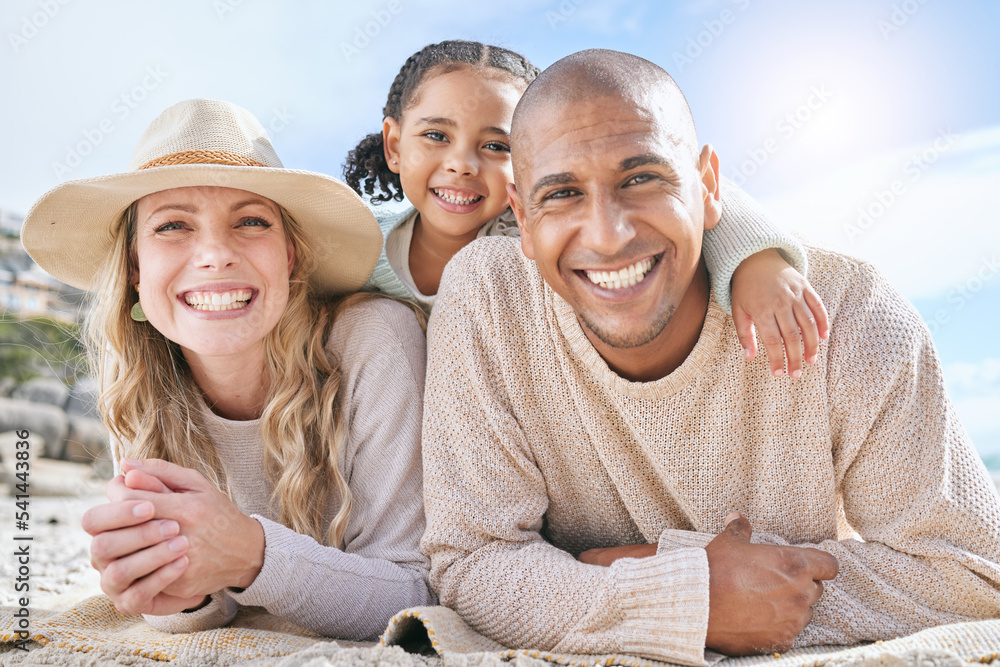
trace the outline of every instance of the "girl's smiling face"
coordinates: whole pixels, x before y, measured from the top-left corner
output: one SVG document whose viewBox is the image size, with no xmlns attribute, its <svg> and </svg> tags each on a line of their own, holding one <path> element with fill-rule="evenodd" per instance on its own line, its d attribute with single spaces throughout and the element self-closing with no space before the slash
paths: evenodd
<svg viewBox="0 0 1000 667">
<path fill-rule="evenodd" d="M 437 74 L 432 72 L 420 85 L 414 100 L 403 112 L 401 123 L 389 117 L 384 121 L 383 134 L 387 161 L 391 170 L 400 174 L 401 185 L 408 200 L 420 213 L 421 224 L 427 225 L 440 234 L 459 239 L 466 237 L 471 240 L 481 227 L 504 211 L 509 206 L 506 185 L 513 180 L 510 156 L 510 126 L 514 108 L 524 89 L 523 84 L 503 74 L 464 66 L 454 71 Z"/>
<path fill-rule="evenodd" d="M 138 265 L 133 280 L 139 284 L 139 297 L 150 325 L 181 347 L 190 364 L 193 355 L 204 363 L 213 357 L 239 357 L 251 362 L 247 355 L 263 354 L 263 337 L 275 327 L 286 307 L 289 290 L 289 279 L 294 263 L 294 250 L 283 229 L 280 207 L 275 202 L 250 192 L 230 188 L 205 186 L 177 188 L 148 195 L 137 201 L 134 251 Z"/>
</svg>

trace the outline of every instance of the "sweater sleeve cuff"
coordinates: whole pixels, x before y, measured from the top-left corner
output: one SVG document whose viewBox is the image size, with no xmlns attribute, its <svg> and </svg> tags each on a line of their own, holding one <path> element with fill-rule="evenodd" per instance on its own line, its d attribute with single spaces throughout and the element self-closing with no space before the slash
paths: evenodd
<svg viewBox="0 0 1000 667">
<path fill-rule="evenodd" d="M 209 603 L 197 610 L 161 616 L 155 615 L 144 615 L 144 619 L 154 628 L 163 632 L 176 633 L 187 633 L 222 627 L 229 623 L 234 617 L 238 608 L 237 602 L 229 597 L 224 590 L 211 595 Z"/>
<path fill-rule="evenodd" d="M 760 251 L 774 247 L 790 265 L 805 276 L 808 268 L 805 250 L 796 239 L 773 224 L 758 203 L 724 177 L 721 182 L 722 221 L 706 233 L 702 252 L 712 281 L 712 286 L 717 302 L 727 313 L 731 313 L 731 281 L 736 268 L 747 258 Z"/>
<path fill-rule="evenodd" d="M 591 608 L 554 649 L 558 652 L 585 653 L 620 653 L 685 665 L 707 665 L 705 645 L 709 608 L 709 572 L 706 552 L 700 548 L 683 548 L 641 559 L 619 559 L 608 569 L 610 581 Z"/>
<path fill-rule="evenodd" d="M 254 581 L 246 589 L 227 588 L 225 592 L 241 605 L 268 607 L 269 603 L 277 596 L 288 594 L 287 587 L 284 581 L 285 575 L 282 570 L 286 560 L 280 553 L 288 550 L 287 539 L 288 531 L 284 526 L 253 513 L 251 517 L 259 522 L 264 530 L 265 538 L 264 561 L 261 569 Z"/>
<path fill-rule="evenodd" d="M 714 539 L 715 535 L 687 530 L 669 529 L 668 527 L 660 536 L 657 549 L 657 554 L 665 553 L 676 549 L 689 548 L 705 548 Z"/>
</svg>

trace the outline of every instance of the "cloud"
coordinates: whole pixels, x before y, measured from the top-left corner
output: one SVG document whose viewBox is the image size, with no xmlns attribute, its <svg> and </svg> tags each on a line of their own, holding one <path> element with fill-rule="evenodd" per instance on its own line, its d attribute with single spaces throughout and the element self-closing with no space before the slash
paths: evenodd
<svg viewBox="0 0 1000 667">
<path fill-rule="evenodd" d="M 784 225 L 821 244 L 875 262 L 902 293 L 910 299 L 936 299 L 973 277 L 1000 250 L 1000 226 L 985 223 L 997 216 L 990 194 L 1000 190 L 1000 127 L 960 134 L 942 128 L 936 138 L 924 144 L 872 157 L 816 180 L 813 184 L 761 201 Z"/>
<path fill-rule="evenodd" d="M 944 373 L 949 393 L 961 420 L 980 454 L 989 462 L 995 462 L 994 467 L 1000 468 L 1000 395 L 1000 358 L 985 358 L 975 363 L 963 362 L 956 362 L 944 365 Z"/>
</svg>

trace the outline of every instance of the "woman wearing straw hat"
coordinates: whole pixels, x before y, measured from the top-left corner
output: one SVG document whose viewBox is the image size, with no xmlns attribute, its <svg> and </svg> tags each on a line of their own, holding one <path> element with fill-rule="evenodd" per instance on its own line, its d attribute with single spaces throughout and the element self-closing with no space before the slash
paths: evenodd
<svg viewBox="0 0 1000 667">
<path fill-rule="evenodd" d="M 398 609 L 429 603 L 425 560 L 418 550 L 423 522 L 418 442 L 424 367 L 423 333 L 412 311 L 398 302 L 358 295 L 330 301 L 363 285 L 379 256 L 382 239 L 372 214 L 349 188 L 328 176 L 283 168 L 259 122 L 246 111 L 225 102 L 192 99 L 167 109 L 145 132 L 125 173 L 64 183 L 40 198 L 25 220 L 21 242 L 39 265 L 60 280 L 95 293 L 86 341 L 102 385 L 101 412 L 112 436 L 117 475 L 107 486 L 108 503 L 87 511 L 83 524 L 93 537 L 91 553 L 104 590 L 122 613 L 144 613 L 153 626 L 170 631 L 196 631 L 229 623 L 239 605 L 255 605 L 321 634 L 359 640 L 376 635 Z"/>
</svg>

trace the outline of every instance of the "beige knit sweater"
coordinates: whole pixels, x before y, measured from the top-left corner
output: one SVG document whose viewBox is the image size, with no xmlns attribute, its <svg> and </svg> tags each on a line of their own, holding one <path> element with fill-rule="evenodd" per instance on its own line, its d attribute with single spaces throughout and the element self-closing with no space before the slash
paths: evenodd
<svg viewBox="0 0 1000 667">
<path fill-rule="evenodd" d="M 353 494 L 353 505 L 341 548 L 326 546 L 279 523 L 279 513 L 270 500 L 272 488 L 265 471 L 259 420 L 231 421 L 206 411 L 206 428 L 215 445 L 238 507 L 261 522 L 265 535 L 264 566 L 253 583 L 243 591 L 226 589 L 213 595 L 209 604 L 193 612 L 144 617 L 152 626 L 167 632 L 189 632 L 219 627 L 231 621 L 239 605 L 258 606 L 297 625 L 327 636 L 357 640 L 375 637 L 384 630 L 390 618 L 403 608 L 431 603 L 426 581 L 428 564 L 418 548 L 424 524 L 421 501 L 420 436 L 421 395 L 424 378 L 424 334 L 408 307 L 386 299 L 364 301 L 341 312 L 332 327 L 327 350 L 341 361 L 341 416 L 350 429 L 337 463 Z M 322 509 L 328 526 L 340 507 L 334 498 Z"/>
<path fill-rule="evenodd" d="M 511 647 L 574 653 L 622 653 L 687 664 L 702 664 L 708 613 L 708 566 L 704 547 L 721 529 L 728 510 L 745 512 L 755 528 L 755 541 L 817 546 L 837 556 L 841 566 L 796 645 L 843 644 L 896 637 L 938 624 L 1000 616 L 1000 500 L 946 396 L 940 366 L 929 335 L 915 310 L 869 265 L 832 252 L 809 248 L 810 279 L 830 312 L 833 335 L 799 380 L 771 377 L 766 354 L 746 363 L 730 318 L 712 301 L 696 348 L 676 371 L 653 383 L 631 383 L 614 374 L 585 337 L 571 308 L 548 288 L 514 240 L 495 238 L 475 242 L 451 261 L 431 324 L 423 433 L 427 529 L 421 546 L 431 559 L 431 587 L 475 629 Z M 609 568 L 582 564 L 573 558 L 585 549 L 658 541 L 658 555 L 644 559 L 621 559 Z"/>
</svg>

